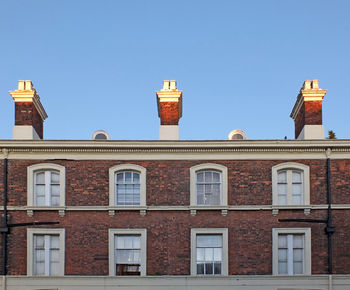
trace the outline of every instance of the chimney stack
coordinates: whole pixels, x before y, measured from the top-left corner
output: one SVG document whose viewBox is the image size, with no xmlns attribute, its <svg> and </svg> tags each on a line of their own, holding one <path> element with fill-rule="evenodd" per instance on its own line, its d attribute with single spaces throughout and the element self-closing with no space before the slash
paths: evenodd
<svg viewBox="0 0 350 290">
<path fill-rule="evenodd" d="M 305 80 L 303 86 L 300 91 L 297 97 L 297 100 L 290 115 L 293 119 L 295 123 L 295 138 L 300 140 L 307 139 L 324 139 L 324 128 L 322 124 L 322 101 L 327 91 L 319 88 L 319 81 L 317 80 L 309 81 L 311 80 Z"/>
<path fill-rule="evenodd" d="M 18 89 L 14 91 L 9 91 L 15 103 L 15 125 L 13 131 L 13 139 L 43 139 L 43 122 L 48 117 L 40 101 L 40 98 L 35 89 L 32 82 L 29 80 L 19 80 L 18 83 Z"/>
<path fill-rule="evenodd" d="M 176 81 L 174 80 L 163 80 L 163 89 L 156 92 L 157 98 L 158 114 L 160 118 L 161 123 L 159 132 L 160 140 L 179 140 L 179 129 L 178 124 L 179 120 L 182 116 L 182 91 L 177 90 Z"/>
</svg>

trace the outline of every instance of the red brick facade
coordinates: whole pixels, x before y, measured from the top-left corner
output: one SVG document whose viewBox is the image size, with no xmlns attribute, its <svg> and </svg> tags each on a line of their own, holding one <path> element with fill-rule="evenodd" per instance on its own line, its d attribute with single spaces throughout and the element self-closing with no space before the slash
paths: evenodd
<svg viewBox="0 0 350 290">
<path fill-rule="evenodd" d="M 43 121 L 40 115 L 33 102 L 16 102 L 15 105 L 15 125 L 29 125 L 33 126 L 40 139 L 43 139 Z"/>
</svg>

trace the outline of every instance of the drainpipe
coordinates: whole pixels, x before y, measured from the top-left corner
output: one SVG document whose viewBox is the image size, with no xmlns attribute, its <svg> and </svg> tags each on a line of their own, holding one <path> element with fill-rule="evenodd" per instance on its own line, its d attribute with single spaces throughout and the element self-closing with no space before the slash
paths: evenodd
<svg viewBox="0 0 350 290">
<path fill-rule="evenodd" d="M 8 155 L 8 151 L 7 149 L 3 149 L 4 159 L 4 163 L 3 184 L 4 189 L 3 200 L 3 206 L 4 210 L 3 213 L 4 217 L 3 224 L 3 228 L 5 229 L 2 233 L 2 255 L 3 259 L 2 263 L 3 273 L 3 282 L 2 280 L 3 289 L 6 290 L 6 286 L 7 264 L 7 245 L 8 229 L 7 208 L 7 191 L 8 187 L 7 183 L 8 159 L 7 160 Z"/>
<path fill-rule="evenodd" d="M 333 281 L 332 277 L 333 271 L 333 251 L 332 236 L 335 232 L 335 228 L 332 224 L 332 205 L 331 184 L 331 161 L 330 157 L 331 153 L 331 149 L 329 147 L 326 152 L 327 158 L 327 200 L 328 204 L 327 219 L 327 225 L 325 230 L 328 238 L 328 263 L 329 285 L 329 290 L 332 290 L 333 286 Z"/>
</svg>

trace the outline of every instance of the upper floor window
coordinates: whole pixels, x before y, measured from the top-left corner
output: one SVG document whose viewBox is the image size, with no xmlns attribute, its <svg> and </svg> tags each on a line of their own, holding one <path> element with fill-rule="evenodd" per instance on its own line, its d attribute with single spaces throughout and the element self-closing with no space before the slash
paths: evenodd
<svg viewBox="0 0 350 290">
<path fill-rule="evenodd" d="M 64 229 L 28 229 L 27 232 L 28 247 L 27 252 L 27 263 L 28 275 L 56 276 L 60 275 L 64 275 Z"/>
<path fill-rule="evenodd" d="M 227 205 L 227 167 L 217 164 L 209 164 L 202 164 L 194 166 L 190 168 L 190 197 L 191 205 L 215 206 L 216 205 Z"/>
<path fill-rule="evenodd" d="M 109 229 L 109 271 L 110 275 L 115 275 L 119 276 L 124 275 L 139 275 L 143 276 L 146 275 L 146 238 L 147 234 L 146 229 Z"/>
<path fill-rule="evenodd" d="M 132 164 L 124 164 L 112 167 L 109 171 L 110 179 L 110 206 L 142 206 L 146 205 L 146 170 L 144 167 Z"/>
<path fill-rule="evenodd" d="M 28 178 L 27 182 L 28 190 L 28 206 L 65 206 L 65 169 L 62 165 L 43 163 L 41 164 L 36 164 L 28 167 L 27 170 Z"/>
<path fill-rule="evenodd" d="M 195 229 L 191 229 L 191 275 L 228 275 L 228 230 L 225 228 L 213 228 L 209 229 L 205 228 L 199 228 Z"/>
<path fill-rule="evenodd" d="M 273 230 L 273 271 L 275 275 L 288 275 L 311 274 L 311 228 L 277 228 Z"/>
<path fill-rule="evenodd" d="M 290 162 L 286 162 L 272 167 L 272 182 L 273 204 L 276 205 L 306 205 L 310 204 L 309 172 L 309 167 L 303 164 L 296 163 Z"/>
</svg>

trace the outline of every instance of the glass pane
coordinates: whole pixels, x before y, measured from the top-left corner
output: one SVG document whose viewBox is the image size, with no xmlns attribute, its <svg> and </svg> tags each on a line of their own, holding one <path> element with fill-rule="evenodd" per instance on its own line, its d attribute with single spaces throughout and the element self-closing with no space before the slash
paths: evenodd
<svg viewBox="0 0 350 290">
<path fill-rule="evenodd" d="M 292 182 L 295 183 L 301 183 L 302 181 L 302 177 L 301 173 L 297 171 L 293 171 L 292 174 Z"/>
<path fill-rule="evenodd" d="M 278 172 L 278 183 L 287 183 L 287 172 L 285 171 L 282 171 Z"/>
<path fill-rule="evenodd" d="M 205 266 L 205 274 L 213 274 L 213 264 L 211 263 L 206 263 Z"/>
<path fill-rule="evenodd" d="M 35 242 L 35 247 L 38 248 L 44 248 L 44 235 L 36 235 L 34 236 Z"/>
<path fill-rule="evenodd" d="M 136 185 L 138 184 L 134 185 L 133 190 L 134 193 L 138 193 L 139 195 L 140 191 L 140 185 Z"/>
<path fill-rule="evenodd" d="M 141 240 L 140 236 L 135 236 L 131 239 L 133 239 L 133 248 L 135 249 L 139 249 L 141 248 L 140 241 Z"/>
<path fill-rule="evenodd" d="M 57 196 L 61 195 L 60 194 L 60 185 L 51 185 L 51 194 Z"/>
<path fill-rule="evenodd" d="M 220 203 L 220 196 L 219 194 L 215 194 L 210 196 L 209 195 L 209 199 L 208 204 L 211 205 L 219 205 Z"/>
<path fill-rule="evenodd" d="M 278 248 L 287 248 L 287 235 L 279 235 L 278 238 Z"/>
<path fill-rule="evenodd" d="M 53 262 L 59 262 L 59 250 L 51 250 L 50 253 L 50 261 Z"/>
<path fill-rule="evenodd" d="M 302 199 L 301 195 L 293 195 L 292 198 L 292 204 L 297 205 L 301 205 L 302 203 Z"/>
<path fill-rule="evenodd" d="M 214 274 L 221 274 L 221 263 L 214 263 Z"/>
<path fill-rule="evenodd" d="M 294 262 L 293 265 L 293 273 L 296 274 L 303 274 L 303 263 L 301 262 Z"/>
<path fill-rule="evenodd" d="M 123 173 L 119 173 L 115 176 L 117 177 L 116 180 L 118 184 L 125 182 L 124 181 L 124 174 Z"/>
<path fill-rule="evenodd" d="M 51 183 L 54 184 L 59 184 L 60 181 L 59 178 L 60 175 L 58 173 L 52 172 L 51 173 Z"/>
<path fill-rule="evenodd" d="M 125 237 L 124 238 L 125 248 L 130 249 L 132 249 L 132 237 L 128 236 L 127 236 Z"/>
<path fill-rule="evenodd" d="M 133 195 L 125 195 L 125 203 L 128 204 L 132 204 L 133 200 Z"/>
<path fill-rule="evenodd" d="M 213 250 L 215 249 L 211 248 L 204 248 L 205 252 L 204 251 L 205 255 L 205 261 L 213 261 Z"/>
<path fill-rule="evenodd" d="M 303 261 L 303 250 L 301 249 L 294 249 L 293 254 L 293 260 L 294 262 L 298 262 Z"/>
<path fill-rule="evenodd" d="M 120 236 L 117 236 L 115 240 L 115 246 L 117 249 L 121 249 L 125 248 L 124 243 L 124 237 Z"/>
<path fill-rule="evenodd" d="M 278 252 L 278 260 L 281 261 L 287 261 L 287 252 L 289 252 L 285 249 L 279 249 Z"/>
<path fill-rule="evenodd" d="M 293 248 L 303 248 L 304 235 L 293 235 Z"/>
<path fill-rule="evenodd" d="M 285 195 L 278 195 L 278 204 L 281 205 L 286 205 L 287 203 L 287 196 Z"/>
<path fill-rule="evenodd" d="M 287 267 L 287 262 L 279 262 L 278 265 L 278 273 L 281 274 L 288 274 Z"/>
<path fill-rule="evenodd" d="M 132 172 L 126 172 L 124 173 L 125 175 L 125 182 L 127 183 L 131 183 L 132 179 Z"/>
<path fill-rule="evenodd" d="M 292 184 L 292 194 L 295 195 L 301 195 L 302 193 L 302 184 Z"/>
<path fill-rule="evenodd" d="M 222 261 L 222 248 L 214 248 L 214 261 Z"/>
<path fill-rule="evenodd" d="M 197 182 L 204 182 L 204 173 L 203 172 L 199 172 L 198 174 L 197 172 Z"/>
<path fill-rule="evenodd" d="M 197 193 L 202 194 L 200 193 L 204 193 L 204 185 L 202 184 L 197 184 Z"/>
<path fill-rule="evenodd" d="M 122 250 L 120 249 L 116 251 L 116 257 L 117 263 L 121 264 L 126 263 L 130 263 L 133 259 L 133 250 Z"/>
<path fill-rule="evenodd" d="M 124 194 L 125 192 L 125 186 L 127 185 L 118 185 L 117 188 L 117 192 L 120 193 Z"/>
<path fill-rule="evenodd" d="M 204 248 L 197 248 L 197 261 L 204 261 Z"/>
<path fill-rule="evenodd" d="M 133 182 L 135 183 L 139 183 L 140 181 L 140 175 L 137 173 L 133 173 Z"/>
<path fill-rule="evenodd" d="M 221 247 L 222 245 L 222 235 L 197 235 L 197 247 Z"/>
<path fill-rule="evenodd" d="M 37 197 L 36 201 L 36 205 L 40 206 L 44 206 L 45 204 L 45 197 Z"/>
<path fill-rule="evenodd" d="M 205 184 L 205 194 L 208 195 L 212 193 L 212 185 L 210 184 Z"/>
<path fill-rule="evenodd" d="M 204 205 L 205 204 L 204 199 L 204 195 L 202 194 L 199 195 L 198 193 L 197 198 L 197 205 Z"/>
<path fill-rule="evenodd" d="M 126 186 L 125 190 L 126 194 L 129 194 L 133 193 L 133 185 L 129 184 L 127 185 Z"/>
<path fill-rule="evenodd" d="M 51 201 L 51 205 L 54 206 L 59 206 L 60 201 L 59 197 L 52 197 Z"/>
<path fill-rule="evenodd" d="M 57 248 L 55 249 L 59 248 L 59 236 L 55 235 L 52 235 L 51 238 L 51 248 Z"/>
<path fill-rule="evenodd" d="M 44 275 L 45 273 L 45 264 L 43 263 L 36 263 L 35 266 L 35 274 L 38 275 Z"/>
<path fill-rule="evenodd" d="M 139 250 L 134 250 L 134 256 L 133 261 L 136 263 L 140 263 L 141 261 L 141 251 Z"/>
<path fill-rule="evenodd" d="M 36 185 L 35 188 L 35 194 L 38 196 L 44 196 L 45 194 L 45 185 Z"/>
<path fill-rule="evenodd" d="M 211 182 L 212 182 L 212 172 L 204 172 L 205 176 L 205 182 L 208 182 L 206 183 Z"/>
<path fill-rule="evenodd" d="M 280 195 L 286 195 L 288 191 L 287 186 L 287 184 L 278 184 L 277 187 L 279 196 Z"/>
<path fill-rule="evenodd" d="M 216 172 L 213 172 L 213 182 L 220 182 L 220 174 Z"/>
<path fill-rule="evenodd" d="M 200 263 L 201 264 L 197 264 L 197 274 L 200 274 L 198 275 L 203 274 L 204 274 L 204 264 Z"/>
<path fill-rule="evenodd" d="M 59 273 L 59 263 L 55 262 L 51 262 L 50 265 L 50 275 L 58 275 Z"/>
<path fill-rule="evenodd" d="M 45 184 L 45 173 L 43 172 L 39 172 L 41 173 L 36 173 L 36 184 Z"/>
<path fill-rule="evenodd" d="M 44 262 L 45 258 L 45 251 L 43 250 L 36 250 L 35 253 L 35 261 L 38 262 Z"/>
</svg>

